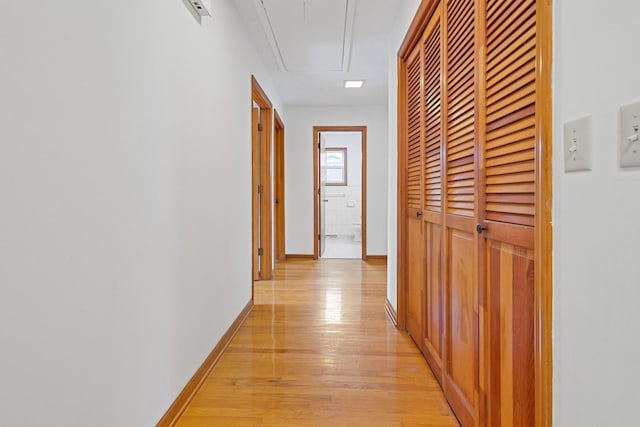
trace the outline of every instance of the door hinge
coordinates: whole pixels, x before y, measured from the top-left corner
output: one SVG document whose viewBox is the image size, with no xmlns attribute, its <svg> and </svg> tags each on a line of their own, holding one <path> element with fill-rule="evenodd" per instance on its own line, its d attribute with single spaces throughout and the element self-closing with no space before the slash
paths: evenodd
<svg viewBox="0 0 640 427">
<path fill-rule="evenodd" d="M 263 248 L 258 248 L 258 256 L 263 256 Z"/>
<path fill-rule="evenodd" d="M 262 185 L 258 185 L 258 194 L 262 194 L 263 192 L 263 187 Z"/>
<path fill-rule="evenodd" d="M 263 129 L 262 123 L 258 123 L 258 130 L 260 133 Z"/>
<path fill-rule="evenodd" d="M 321 238 L 321 236 L 319 233 L 318 235 L 318 240 L 322 239 Z"/>
</svg>

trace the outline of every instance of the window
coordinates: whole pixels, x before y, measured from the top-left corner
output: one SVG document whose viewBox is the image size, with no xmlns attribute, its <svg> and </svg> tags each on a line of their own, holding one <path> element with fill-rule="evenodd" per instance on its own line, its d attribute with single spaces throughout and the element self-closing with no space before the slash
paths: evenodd
<svg viewBox="0 0 640 427">
<path fill-rule="evenodd" d="M 326 151 L 321 153 L 321 171 L 324 185 L 331 186 L 347 186 L 347 148 L 326 148 Z"/>
</svg>

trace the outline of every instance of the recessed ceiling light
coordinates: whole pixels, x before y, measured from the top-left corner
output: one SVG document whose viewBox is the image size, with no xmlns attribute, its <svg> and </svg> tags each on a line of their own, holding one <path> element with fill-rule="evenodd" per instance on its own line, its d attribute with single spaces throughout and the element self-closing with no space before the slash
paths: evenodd
<svg viewBox="0 0 640 427">
<path fill-rule="evenodd" d="M 364 80 L 346 80 L 345 83 L 345 88 L 360 88 L 363 86 L 364 82 Z"/>
</svg>

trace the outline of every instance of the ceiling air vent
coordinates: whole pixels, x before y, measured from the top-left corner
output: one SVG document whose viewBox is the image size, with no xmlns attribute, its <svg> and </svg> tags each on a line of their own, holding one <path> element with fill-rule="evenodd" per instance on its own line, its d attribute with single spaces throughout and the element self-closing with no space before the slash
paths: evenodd
<svg viewBox="0 0 640 427">
<path fill-rule="evenodd" d="M 188 0 L 191 5 L 196 13 L 200 16 L 211 16 L 211 5 L 210 0 Z"/>
</svg>

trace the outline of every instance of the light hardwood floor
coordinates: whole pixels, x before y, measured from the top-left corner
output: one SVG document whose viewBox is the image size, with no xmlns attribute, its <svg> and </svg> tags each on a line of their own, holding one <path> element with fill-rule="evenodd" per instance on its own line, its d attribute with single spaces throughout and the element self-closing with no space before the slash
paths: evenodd
<svg viewBox="0 0 640 427">
<path fill-rule="evenodd" d="M 349 426 L 420 427 L 459 426 L 424 359 L 406 334 L 398 332 L 385 314 L 386 264 L 382 261 L 368 263 L 357 260 L 297 261 L 278 263 L 273 281 L 255 282 L 255 308 L 178 422 L 177 426 L 213 426 L 236 427 L 265 426 L 281 427 L 329 426 L 336 427 Z"/>
</svg>

